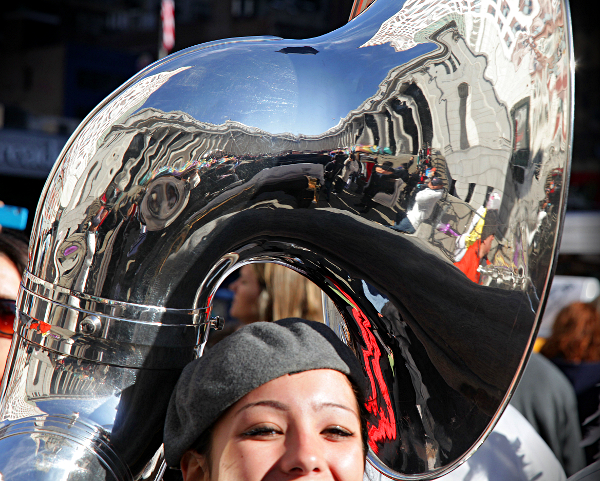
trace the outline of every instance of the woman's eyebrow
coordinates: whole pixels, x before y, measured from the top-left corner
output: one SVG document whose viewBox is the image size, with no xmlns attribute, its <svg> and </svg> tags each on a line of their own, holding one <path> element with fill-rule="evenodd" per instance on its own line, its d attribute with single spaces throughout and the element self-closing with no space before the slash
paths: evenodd
<svg viewBox="0 0 600 481">
<path fill-rule="evenodd" d="M 319 402 L 313 404 L 313 409 L 316 411 L 323 410 L 321 409 L 331 407 L 335 408 L 339 408 L 350 412 L 358 416 L 358 415 L 355 410 L 345 405 L 337 403 L 331 402 Z"/>
<path fill-rule="evenodd" d="M 235 414 L 236 416 L 243 411 L 253 407 L 263 406 L 270 407 L 277 410 L 282 411 L 289 411 L 289 407 L 282 403 L 276 401 L 268 400 L 259 401 L 254 403 L 249 403 L 241 407 Z"/>
</svg>

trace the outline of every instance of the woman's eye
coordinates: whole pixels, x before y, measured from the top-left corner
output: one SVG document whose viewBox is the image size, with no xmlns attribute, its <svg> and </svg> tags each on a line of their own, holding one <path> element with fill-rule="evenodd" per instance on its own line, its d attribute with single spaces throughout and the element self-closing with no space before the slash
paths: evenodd
<svg viewBox="0 0 600 481">
<path fill-rule="evenodd" d="M 268 437 L 277 435 L 282 433 L 280 430 L 274 427 L 270 426 L 258 426 L 250 429 L 246 431 L 241 435 L 244 437 Z"/>
<path fill-rule="evenodd" d="M 323 434 L 329 437 L 336 438 L 343 438 L 355 436 L 353 432 L 347 429 L 340 426 L 331 426 L 322 431 Z"/>
</svg>

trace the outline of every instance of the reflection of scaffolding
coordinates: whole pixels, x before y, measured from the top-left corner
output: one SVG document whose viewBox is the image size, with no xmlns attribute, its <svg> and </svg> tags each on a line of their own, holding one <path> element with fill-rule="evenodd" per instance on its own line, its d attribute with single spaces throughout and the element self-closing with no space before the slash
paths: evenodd
<svg viewBox="0 0 600 481">
<path fill-rule="evenodd" d="M 14 420 L 29 417 L 34 417 L 44 415 L 45 413 L 32 403 L 26 401 L 25 397 L 27 378 L 24 371 L 18 374 L 18 380 L 13 379 L 17 373 L 13 370 L 13 376 L 10 384 L 5 396 L 6 401 L 2 419 L 9 420 Z"/>
</svg>

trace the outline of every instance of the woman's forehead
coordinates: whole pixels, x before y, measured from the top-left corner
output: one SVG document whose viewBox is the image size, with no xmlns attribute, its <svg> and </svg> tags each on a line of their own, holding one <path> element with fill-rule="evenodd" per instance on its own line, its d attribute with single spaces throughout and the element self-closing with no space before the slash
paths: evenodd
<svg viewBox="0 0 600 481">
<path fill-rule="evenodd" d="M 272 380 L 260 386 L 244 396 L 237 405 L 257 403 L 266 400 L 280 401 L 293 404 L 304 404 L 308 402 L 320 404 L 327 403 L 344 403 L 356 406 L 355 396 L 351 385 L 347 377 L 341 372 L 329 369 L 320 369 L 285 375 Z"/>
</svg>

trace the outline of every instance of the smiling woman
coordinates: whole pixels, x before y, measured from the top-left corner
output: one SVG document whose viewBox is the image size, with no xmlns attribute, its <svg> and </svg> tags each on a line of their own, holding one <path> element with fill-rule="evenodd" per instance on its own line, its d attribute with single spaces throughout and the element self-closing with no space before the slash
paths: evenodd
<svg viewBox="0 0 600 481">
<path fill-rule="evenodd" d="M 165 448 L 168 464 L 181 467 L 184 481 L 265 480 L 309 477 L 317 474 L 342 481 L 359 481 L 363 479 L 366 451 L 366 419 L 364 407 L 364 379 L 359 363 L 350 350 L 324 324 L 298 319 L 287 319 L 273 323 L 257 323 L 244 327 L 217 345 L 204 356 L 186 367 L 171 398 L 165 429 Z"/>
<path fill-rule="evenodd" d="M 278 474 L 294 475 L 299 477 L 316 472 L 331 472 L 333 479 L 361 481 L 364 468 L 364 456 L 362 448 L 359 411 L 355 395 L 347 378 L 337 371 L 321 369 L 282 376 L 255 389 L 231 407 L 215 424 L 207 451 L 201 454 L 194 450 L 188 450 L 181 459 L 181 467 L 185 480 L 256 480 L 275 479 Z"/>
</svg>

